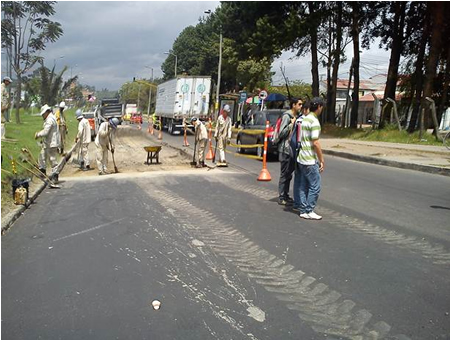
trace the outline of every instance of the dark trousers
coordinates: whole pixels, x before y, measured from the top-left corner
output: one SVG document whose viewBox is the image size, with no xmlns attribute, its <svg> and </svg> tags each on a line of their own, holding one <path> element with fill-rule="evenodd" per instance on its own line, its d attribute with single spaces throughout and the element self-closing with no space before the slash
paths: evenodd
<svg viewBox="0 0 450 340">
<path fill-rule="evenodd" d="M 280 199 L 287 199 L 289 196 L 290 180 L 291 182 L 293 172 L 295 168 L 295 164 L 293 159 L 290 155 L 283 153 L 279 153 L 280 171 L 279 188 L 278 190 Z"/>
</svg>

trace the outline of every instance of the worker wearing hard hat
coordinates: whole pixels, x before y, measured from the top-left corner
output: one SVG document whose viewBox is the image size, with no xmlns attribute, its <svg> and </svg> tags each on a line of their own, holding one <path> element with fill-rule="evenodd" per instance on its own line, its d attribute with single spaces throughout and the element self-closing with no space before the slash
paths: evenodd
<svg viewBox="0 0 450 340">
<path fill-rule="evenodd" d="M 203 123 L 197 118 L 193 117 L 190 122 L 194 125 L 195 131 L 195 142 L 197 147 L 196 154 L 196 168 L 206 167 L 205 160 L 205 155 L 206 157 L 205 151 L 207 143 L 208 137 L 207 129 Z"/>
<path fill-rule="evenodd" d="M 78 121 L 79 122 L 78 127 L 78 132 L 74 143 L 80 142 L 79 148 L 80 152 L 79 160 L 81 160 L 80 165 L 80 169 L 84 171 L 90 169 L 90 161 L 88 152 L 89 144 L 91 140 L 91 128 L 89 122 L 83 115 L 81 109 L 78 109 L 75 114 Z"/>
<path fill-rule="evenodd" d="M 229 116 L 231 109 L 229 105 L 225 105 L 223 108 L 222 113 L 217 120 L 215 134 L 214 136 L 219 150 L 219 161 L 216 166 L 227 166 L 225 157 L 225 153 L 226 145 L 230 143 L 232 132 L 232 122 Z"/>
<path fill-rule="evenodd" d="M 97 150 L 97 155 L 96 159 L 99 172 L 99 175 L 104 175 L 108 173 L 107 169 L 108 157 L 108 150 L 110 150 L 113 154 L 115 150 L 114 143 L 115 132 L 120 122 L 118 118 L 112 118 L 107 121 L 102 122 L 99 128 L 98 133 L 95 139 L 95 143 Z"/>
<path fill-rule="evenodd" d="M 52 112 L 51 107 L 47 105 L 42 106 L 40 114 L 44 120 L 43 129 L 35 134 L 35 139 L 42 138 L 41 144 L 42 148 L 38 160 L 39 168 L 42 173 L 46 174 L 46 170 L 47 160 L 49 160 L 52 168 L 51 172 L 50 179 L 56 182 L 59 180 L 58 161 L 57 163 L 58 148 L 60 145 L 60 135 L 58 126 L 55 115 Z"/>
<path fill-rule="evenodd" d="M 60 145 L 59 152 L 62 154 L 64 152 L 65 138 L 68 131 L 64 114 L 64 111 L 66 106 L 64 101 L 61 101 L 59 105 L 59 109 L 55 114 L 56 120 L 59 128 L 61 140 Z"/>
</svg>

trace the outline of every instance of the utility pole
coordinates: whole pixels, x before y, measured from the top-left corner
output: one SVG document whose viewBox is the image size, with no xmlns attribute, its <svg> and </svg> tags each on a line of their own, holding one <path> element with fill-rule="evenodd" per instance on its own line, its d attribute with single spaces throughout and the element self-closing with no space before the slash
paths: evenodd
<svg viewBox="0 0 450 340">
<path fill-rule="evenodd" d="M 349 73 L 349 80 L 347 89 L 346 100 L 345 111 L 343 114 L 342 120 L 341 123 L 341 127 L 345 128 L 348 124 L 348 116 L 350 111 L 349 110 L 349 93 L 352 79 L 353 73 L 353 64 L 354 60 L 352 57 L 352 60 Z"/>
<path fill-rule="evenodd" d="M 151 99 L 152 95 L 152 86 L 150 86 L 149 89 L 149 99 L 148 106 L 148 110 L 147 114 L 149 118 L 150 115 Z"/>
<path fill-rule="evenodd" d="M 217 115 L 218 117 L 219 109 L 219 95 L 220 91 L 221 73 L 222 55 L 222 42 L 223 36 L 222 38 L 222 33 L 220 30 L 220 36 L 219 55 L 218 74 L 218 78 L 216 92 L 216 105 Z"/>
</svg>

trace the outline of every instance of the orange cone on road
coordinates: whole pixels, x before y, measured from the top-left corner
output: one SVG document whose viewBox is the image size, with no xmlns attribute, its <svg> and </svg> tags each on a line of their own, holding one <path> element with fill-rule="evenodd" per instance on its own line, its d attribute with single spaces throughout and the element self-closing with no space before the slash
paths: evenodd
<svg viewBox="0 0 450 340">
<path fill-rule="evenodd" d="M 266 161 L 267 157 L 268 137 L 269 125 L 269 121 L 266 121 L 266 127 L 264 139 L 264 143 L 263 162 L 263 167 L 258 178 L 256 179 L 259 181 L 271 181 L 271 176 L 267 168 Z"/>
</svg>

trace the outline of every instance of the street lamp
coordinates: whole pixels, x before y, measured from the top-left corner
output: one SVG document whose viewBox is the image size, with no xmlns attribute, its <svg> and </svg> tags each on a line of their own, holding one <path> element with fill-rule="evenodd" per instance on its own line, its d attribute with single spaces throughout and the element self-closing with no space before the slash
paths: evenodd
<svg viewBox="0 0 450 340">
<path fill-rule="evenodd" d="M 219 55 L 218 73 L 218 77 L 216 91 L 216 109 L 218 113 L 219 105 L 219 96 L 220 90 L 221 74 L 222 54 L 222 42 L 223 38 L 221 30 L 221 27 L 220 30 L 220 36 Z M 206 14 L 211 14 L 211 10 L 207 10 L 203 12 Z"/>
<path fill-rule="evenodd" d="M 56 66 L 56 60 L 59 59 L 63 59 L 64 57 L 64 55 L 60 56 L 59 58 L 55 58 L 54 61 L 54 69 Z"/>
<path fill-rule="evenodd" d="M 164 52 L 164 54 L 171 55 L 173 55 L 175 58 L 175 79 L 177 76 L 177 55 L 174 54 L 170 52 Z"/>
</svg>

